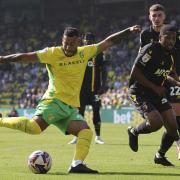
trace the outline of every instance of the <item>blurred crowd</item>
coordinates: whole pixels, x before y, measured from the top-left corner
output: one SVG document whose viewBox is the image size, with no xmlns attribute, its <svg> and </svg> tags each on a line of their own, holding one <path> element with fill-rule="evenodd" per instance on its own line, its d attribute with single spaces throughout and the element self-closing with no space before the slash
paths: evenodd
<svg viewBox="0 0 180 180">
<path fill-rule="evenodd" d="M 76 20 L 69 21 L 68 23 L 64 21 L 50 24 L 38 21 L 29 20 L 25 18 L 11 21 L 11 22 L 0 24 L 0 55 L 6 55 L 16 53 L 27 52 L 39 50 L 49 46 L 59 45 L 61 42 L 61 36 L 65 27 L 70 26 L 79 27 L 82 33 L 88 31 L 94 32 L 98 38 L 97 41 L 99 41 L 112 33 L 135 24 L 139 24 L 144 28 L 150 25 L 147 16 L 133 17 L 126 17 L 122 19 L 115 17 L 113 18 L 97 17 L 95 21 L 92 17 L 84 16 Z M 11 64 L 0 65 L 0 101 L 1 107 L 4 106 L 24 108 L 35 108 L 38 102 L 41 98 L 48 85 L 48 80 L 45 66 L 41 64 Z M 107 83 L 108 89 L 106 93 L 102 95 L 102 107 L 112 107 L 119 108 L 122 106 L 129 106 L 130 104 L 128 99 L 127 90 L 129 75 L 131 68 L 139 48 L 139 35 L 135 35 L 131 35 L 128 39 L 123 40 L 119 45 L 111 48 L 108 51 L 104 52 L 104 57 L 110 62 L 107 68 L 108 74 Z M 170 23 L 180 25 L 180 14 L 178 15 L 170 16 L 169 19 Z"/>
</svg>

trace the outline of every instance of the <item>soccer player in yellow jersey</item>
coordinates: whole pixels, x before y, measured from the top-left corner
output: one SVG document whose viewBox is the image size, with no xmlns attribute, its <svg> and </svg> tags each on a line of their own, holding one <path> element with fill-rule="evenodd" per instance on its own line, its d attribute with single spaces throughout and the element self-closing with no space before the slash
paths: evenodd
<svg viewBox="0 0 180 180">
<path fill-rule="evenodd" d="M 93 133 L 82 116 L 78 112 L 76 108 L 80 106 L 80 90 L 88 60 L 99 53 L 116 44 L 117 44 L 131 32 L 140 32 L 140 27 L 136 25 L 114 34 L 113 34 L 97 44 L 79 47 L 80 42 L 78 29 L 70 27 L 65 29 L 62 40 L 62 46 L 46 48 L 42 50 L 34 52 L 14 54 L 5 56 L 0 56 L 0 63 L 19 62 L 19 63 L 38 62 L 45 64 L 48 72 L 49 80 L 49 86 L 42 99 L 37 106 L 35 114 L 33 118 L 29 119 L 25 117 L 6 117 L 0 118 L 0 126 L 20 130 L 30 134 L 39 134 L 52 124 L 58 128 L 65 134 L 71 134 L 77 136 L 78 139 L 76 144 L 74 157 L 71 165 L 69 169 L 69 173 L 98 173 L 98 171 L 89 168 L 83 164 L 83 162 L 88 153 Z"/>
</svg>

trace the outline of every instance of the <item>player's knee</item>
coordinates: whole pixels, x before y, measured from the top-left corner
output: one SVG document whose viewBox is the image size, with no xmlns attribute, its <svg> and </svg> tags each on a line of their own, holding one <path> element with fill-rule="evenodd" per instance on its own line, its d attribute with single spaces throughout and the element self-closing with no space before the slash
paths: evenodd
<svg viewBox="0 0 180 180">
<path fill-rule="evenodd" d="M 27 120 L 26 127 L 26 133 L 33 134 L 33 135 L 40 134 L 42 131 L 40 127 L 35 120 L 29 120 L 28 122 Z"/>
<path fill-rule="evenodd" d="M 93 131 L 90 129 L 86 129 L 85 128 L 86 132 L 88 132 L 90 136 L 93 136 Z"/>
<path fill-rule="evenodd" d="M 85 129 L 86 133 L 88 133 L 88 135 L 90 138 L 91 140 L 93 136 L 93 131 L 90 129 Z"/>
<path fill-rule="evenodd" d="M 89 137 L 87 138 L 91 140 L 93 136 L 93 131 L 91 129 L 87 128 L 88 129 L 83 129 L 79 132 L 78 137 L 81 133 L 82 134 L 87 137 Z"/>
<path fill-rule="evenodd" d="M 173 128 L 169 129 L 171 128 L 167 128 L 167 132 L 170 136 L 175 138 L 176 139 L 177 139 L 178 133 L 177 134 L 177 129 L 175 128 L 176 129 Z"/>
<path fill-rule="evenodd" d="M 154 132 L 160 129 L 163 125 L 163 123 L 158 120 L 156 122 L 154 121 L 147 122 L 146 124 L 149 128 L 151 132 Z"/>
<path fill-rule="evenodd" d="M 151 132 L 155 132 L 159 130 L 159 128 L 160 130 L 162 126 L 154 126 L 150 128 Z"/>
</svg>

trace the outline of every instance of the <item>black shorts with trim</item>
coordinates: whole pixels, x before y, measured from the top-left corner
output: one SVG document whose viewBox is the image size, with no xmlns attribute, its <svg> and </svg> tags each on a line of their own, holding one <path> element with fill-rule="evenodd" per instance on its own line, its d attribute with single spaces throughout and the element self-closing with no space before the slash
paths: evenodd
<svg viewBox="0 0 180 180">
<path fill-rule="evenodd" d="M 89 105 L 96 106 L 100 107 L 101 105 L 101 99 L 99 95 L 94 92 L 90 92 L 86 93 L 81 93 L 80 102 L 81 107 L 84 106 Z"/>
<path fill-rule="evenodd" d="M 160 113 L 165 111 L 169 109 L 172 109 L 172 107 L 167 98 L 163 97 L 155 96 L 151 94 L 146 94 L 142 92 L 141 94 L 130 93 L 130 98 L 135 107 L 140 113 L 143 116 L 143 118 L 145 113 L 148 113 L 156 110 L 160 112 Z"/>
</svg>

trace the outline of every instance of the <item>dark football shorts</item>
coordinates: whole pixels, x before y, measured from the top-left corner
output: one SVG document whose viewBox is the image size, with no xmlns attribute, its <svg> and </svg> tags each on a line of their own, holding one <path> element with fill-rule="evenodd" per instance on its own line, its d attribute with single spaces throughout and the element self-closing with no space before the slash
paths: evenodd
<svg viewBox="0 0 180 180">
<path fill-rule="evenodd" d="M 146 94 L 146 95 L 143 93 L 139 94 L 130 94 L 130 98 L 135 107 L 140 113 L 144 118 L 144 114 L 147 113 L 151 112 L 156 110 L 160 112 L 160 113 L 165 111 L 169 109 L 172 109 L 172 107 L 168 100 L 165 97 L 153 96 L 150 94 Z"/>
<path fill-rule="evenodd" d="M 94 106 L 101 106 L 101 99 L 99 95 L 97 94 L 94 93 L 96 92 L 88 92 L 90 93 L 85 93 L 81 94 L 80 102 L 81 106 L 91 105 Z"/>
</svg>

